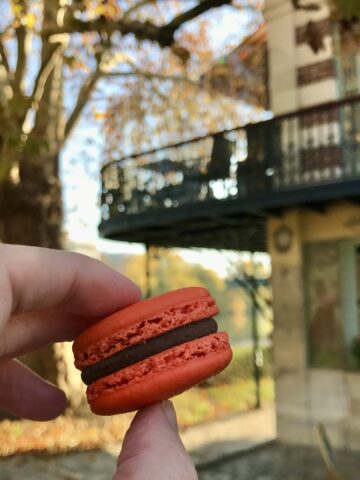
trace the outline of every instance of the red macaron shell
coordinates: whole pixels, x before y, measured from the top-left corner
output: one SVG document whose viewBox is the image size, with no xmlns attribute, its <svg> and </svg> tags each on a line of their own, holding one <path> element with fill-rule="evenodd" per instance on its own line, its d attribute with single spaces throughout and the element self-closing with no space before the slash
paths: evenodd
<svg viewBox="0 0 360 480">
<path fill-rule="evenodd" d="M 207 290 L 201 287 L 189 287 L 180 289 L 141 301 L 113 314 L 89 328 L 76 338 L 73 347 L 76 368 L 82 369 L 114 354 L 130 346 L 191 322 L 214 316 L 218 313 L 218 309 L 213 299 Z"/>
<path fill-rule="evenodd" d="M 219 373 L 229 364 L 232 358 L 232 351 L 228 343 L 227 334 L 222 332 L 205 337 L 179 346 L 156 355 L 116 373 L 103 378 L 88 387 L 88 400 L 92 411 L 99 415 L 111 415 L 133 411 L 143 407 L 169 398 L 182 392 L 206 379 Z M 122 379 L 127 376 L 128 381 L 117 387 L 117 381 Z M 147 370 L 146 374 L 142 376 L 143 370 Z"/>
<path fill-rule="evenodd" d="M 141 407 L 169 398 L 180 393 L 206 379 L 217 374 L 230 363 L 232 356 L 227 334 L 223 332 L 218 332 L 183 343 L 150 356 L 92 382 L 87 388 L 87 396 L 90 407 L 93 412 L 100 415 L 109 415 L 137 410 Z M 147 341 L 190 323 L 212 318 L 218 313 L 218 307 L 209 292 L 201 287 L 187 287 L 144 300 L 123 309 L 107 317 L 83 332 L 75 340 L 73 346 L 76 367 L 82 370 L 93 365 L 96 369 L 98 363 L 120 351 Z"/>
</svg>

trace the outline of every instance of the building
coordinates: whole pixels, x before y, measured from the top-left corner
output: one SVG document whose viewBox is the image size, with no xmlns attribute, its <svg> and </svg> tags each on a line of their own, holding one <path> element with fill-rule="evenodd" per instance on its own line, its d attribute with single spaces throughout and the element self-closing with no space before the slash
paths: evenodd
<svg viewBox="0 0 360 480">
<path fill-rule="evenodd" d="M 359 347 L 356 354 L 355 343 L 360 333 L 359 299 L 360 289 L 360 210 L 358 200 L 360 192 L 360 130 L 359 126 L 360 99 L 354 96 L 360 93 L 359 53 L 348 45 L 349 30 L 342 24 L 332 23 L 327 5 L 323 1 L 318 11 L 294 10 L 288 1 L 268 0 L 265 14 L 268 27 L 268 41 L 271 108 L 276 118 L 291 110 L 296 114 L 286 121 L 279 121 L 281 150 L 287 152 L 282 165 L 284 175 L 282 180 L 297 185 L 313 181 L 318 185 L 315 193 L 321 196 L 321 189 L 330 189 L 323 202 L 316 202 L 294 208 L 285 208 L 278 218 L 270 216 L 267 221 L 267 247 L 272 259 L 275 317 L 274 348 L 276 371 L 277 424 L 279 438 L 288 441 L 310 443 L 314 441 L 314 424 L 319 421 L 324 423 L 335 446 L 360 449 L 360 376 Z M 310 29 L 316 30 L 317 48 L 311 45 Z M 319 105 L 318 109 L 303 110 Z M 344 193 L 334 191 L 340 187 Z"/>
<path fill-rule="evenodd" d="M 265 11 L 267 37 L 268 87 L 272 119 L 113 162 L 102 169 L 103 186 L 101 234 L 108 238 L 169 246 L 197 246 L 268 252 L 271 256 L 275 320 L 274 347 L 278 436 L 281 441 L 309 444 L 315 443 L 314 427 L 319 421 L 324 423 L 334 446 L 360 450 L 360 313 L 359 306 L 360 284 L 360 95 L 360 57 L 356 45 L 357 26 L 353 22 L 332 20 L 327 4 L 321 0 L 317 10 L 295 9 L 293 4 L 307 5 L 308 1 L 267 0 Z"/>
</svg>

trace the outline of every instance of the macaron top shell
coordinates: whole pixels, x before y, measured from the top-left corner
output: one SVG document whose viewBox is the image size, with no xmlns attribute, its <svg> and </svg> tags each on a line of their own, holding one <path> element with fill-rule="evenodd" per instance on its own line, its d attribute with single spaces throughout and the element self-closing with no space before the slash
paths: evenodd
<svg viewBox="0 0 360 480">
<path fill-rule="evenodd" d="M 153 297 L 139 302 L 123 309 L 107 317 L 89 328 L 77 337 L 73 345 L 76 366 L 82 369 L 112 355 L 121 350 L 184 324 L 216 315 L 219 312 L 214 300 L 206 289 L 199 287 L 187 287 Z"/>
</svg>

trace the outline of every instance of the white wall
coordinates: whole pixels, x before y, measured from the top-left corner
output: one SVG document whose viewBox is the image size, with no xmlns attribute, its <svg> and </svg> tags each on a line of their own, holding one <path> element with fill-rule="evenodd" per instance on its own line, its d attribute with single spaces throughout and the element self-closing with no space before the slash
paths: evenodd
<svg viewBox="0 0 360 480">
<path fill-rule="evenodd" d="M 310 66 L 329 59 L 333 57 L 333 42 L 330 34 L 324 37 L 325 48 L 315 54 L 307 43 L 296 44 L 296 28 L 305 26 L 310 20 L 315 21 L 323 20 L 329 17 L 329 9 L 327 3 L 323 0 L 319 0 L 321 7 L 318 11 L 310 12 L 302 10 L 294 11 L 291 0 L 267 0 L 264 14 L 268 29 L 269 75 L 270 106 L 275 115 L 285 113 L 306 107 L 338 99 L 338 88 L 336 79 L 330 78 L 302 86 L 298 86 L 297 80 L 298 68 Z"/>
<path fill-rule="evenodd" d="M 269 85 L 271 108 L 275 115 L 298 109 L 298 105 L 296 87 L 296 49 L 294 33 L 295 29 L 293 8 L 288 0 L 267 0 L 264 14 L 268 29 L 269 74 Z"/>
</svg>

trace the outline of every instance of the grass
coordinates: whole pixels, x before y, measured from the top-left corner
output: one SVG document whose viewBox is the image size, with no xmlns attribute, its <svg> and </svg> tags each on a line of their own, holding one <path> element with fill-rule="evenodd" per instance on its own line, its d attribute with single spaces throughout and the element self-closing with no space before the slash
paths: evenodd
<svg viewBox="0 0 360 480">
<path fill-rule="evenodd" d="M 211 386 L 207 388 L 195 388 L 180 395 L 172 398 L 177 412 L 180 428 L 183 428 L 213 420 L 222 416 L 242 412 L 250 409 L 254 407 L 256 398 L 255 385 L 252 379 L 244 380 L 240 379 L 227 384 Z M 260 394 L 261 400 L 263 405 L 271 403 L 274 398 L 274 387 L 273 380 L 268 377 L 261 380 Z"/>
<path fill-rule="evenodd" d="M 254 407 L 256 400 L 256 386 L 252 377 L 253 371 L 252 349 L 248 347 L 234 347 L 233 352 L 233 359 L 227 368 L 220 374 L 205 382 L 200 386 L 187 391 L 173 399 L 178 416 L 180 428 L 185 428 L 200 423 L 213 420 L 222 416 L 242 412 Z M 260 386 L 260 398 L 263 405 L 274 401 L 274 384 L 271 374 L 272 357 L 270 349 L 263 350 L 264 364 Z"/>
</svg>

